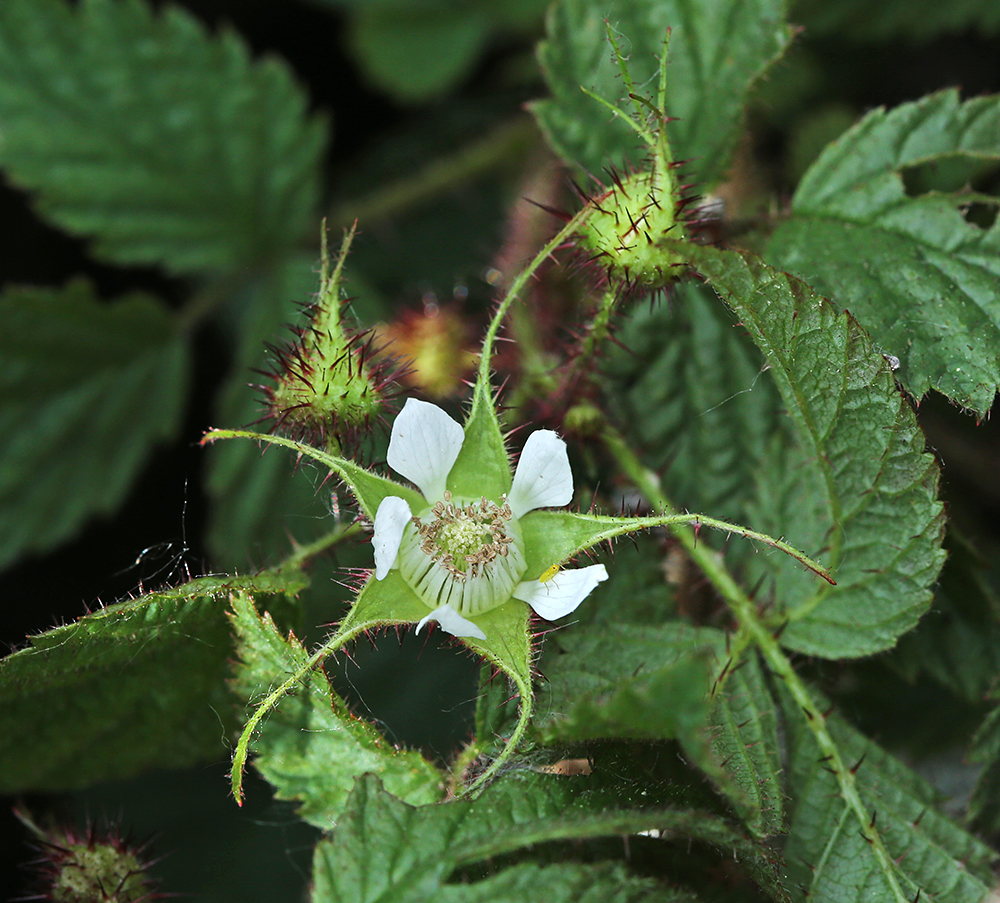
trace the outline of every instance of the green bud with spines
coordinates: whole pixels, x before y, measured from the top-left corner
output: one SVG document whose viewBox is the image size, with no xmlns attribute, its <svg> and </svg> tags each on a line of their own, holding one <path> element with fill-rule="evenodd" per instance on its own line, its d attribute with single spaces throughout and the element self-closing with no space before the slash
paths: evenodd
<svg viewBox="0 0 1000 903">
<path fill-rule="evenodd" d="M 271 348 L 277 359 L 277 366 L 269 375 L 274 382 L 264 388 L 268 410 L 266 417 L 273 420 L 272 431 L 285 433 L 296 439 L 311 441 L 333 452 L 339 452 L 344 442 L 350 442 L 383 410 L 388 388 L 396 374 L 387 372 L 390 362 L 379 358 L 371 332 L 359 332 L 344 322 L 343 311 L 346 302 L 342 290 L 343 266 L 356 230 L 356 224 L 346 233 L 335 265 L 331 272 L 325 225 L 322 234 L 320 287 L 316 300 L 306 311 L 310 321 L 306 326 L 293 328 L 296 339 L 291 345 L 281 349 Z"/>
<path fill-rule="evenodd" d="M 636 131 L 648 148 L 647 167 L 623 174 L 611 173 L 611 187 L 600 185 L 601 190 L 587 201 L 587 208 L 576 234 L 577 246 L 588 262 L 604 270 L 610 284 L 621 286 L 626 292 L 655 290 L 673 282 L 685 265 L 682 258 L 662 246 L 663 239 L 682 240 L 687 238 L 683 209 L 692 201 L 682 193 L 690 186 L 682 186 L 677 176 L 678 163 L 673 160 L 665 128 L 670 119 L 665 113 L 666 67 L 669 31 L 664 41 L 660 69 L 659 91 L 655 102 L 637 94 L 612 29 L 608 25 L 608 37 L 636 112 L 630 113 L 615 104 L 588 91 L 589 96 L 612 111 Z"/>
<path fill-rule="evenodd" d="M 37 871 L 33 896 L 23 898 L 49 900 L 55 903 L 137 903 L 162 899 L 148 873 L 149 863 L 145 858 L 145 844 L 133 845 L 113 825 L 100 832 L 91 825 L 82 833 L 73 828 L 43 829 L 36 824 L 28 813 L 15 810 L 15 814 L 36 837 L 42 856 L 32 864 Z"/>
</svg>

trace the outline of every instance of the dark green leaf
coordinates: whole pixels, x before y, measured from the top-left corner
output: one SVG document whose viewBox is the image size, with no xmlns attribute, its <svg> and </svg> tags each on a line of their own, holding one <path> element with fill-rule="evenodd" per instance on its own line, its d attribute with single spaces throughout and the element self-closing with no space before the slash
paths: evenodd
<svg viewBox="0 0 1000 903">
<path fill-rule="evenodd" d="M 425 5 L 405 7 L 368 4 L 359 7 L 352 21 L 351 44 L 366 74 L 372 82 L 395 98 L 407 102 L 422 102 L 443 93 L 469 73 L 489 35 L 489 19 L 478 9 L 461 10 L 445 7 L 427 9 Z"/>
<path fill-rule="evenodd" d="M 94 239 L 94 251 L 115 263 L 153 263 L 175 272 L 256 268 L 293 248 L 310 224 L 319 193 L 318 166 L 326 136 L 322 122 L 306 117 L 307 98 L 277 60 L 253 62 L 245 44 L 228 29 L 213 37 L 186 10 L 166 5 L 158 14 L 142 0 L 86 0 L 75 8 L 59 0 L 6 0 L 0 7 L 0 117 L 4 124 L 0 161 L 15 183 L 37 193 L 38 207 L 55 223 L 73 233 Z"/>
<path fill-rule="evenodd" d="M 554 98 L 534 104 L 534 112 L 551 145 L 560 155 L 599 177 L 607 166 L 638 165 L 647 155 L 632 129 L 609 117 L 608 110 L 581 91 L 581 86 L 612 102 L 619 102 L 623 89 L 618 68 L 607 43 L 604 16 L 617 34 L 635 86 L 656 84 L 663 37 L 672 30 L 667 75 L 667 114 L 680 120 L 667 126 L 675 159 L 692 161 L 687 169 L 706 190 L 722 179 L 739 132 L 746 95 L 753 82 L 782 55 L 791 38 L 781 0 L 718 0 L 710 3 L 697 0 L 641 0 L 613 7 L 590 0 L 561 0 L 550 9 L 547 39 L 539 47 L 539 57 Z"/>
<path fill-rule="evenodd" d="M 440 800 L 442 792 L 442 774 L 417 752 L 393 749 L 373 726 L 353 716 L 343 701 L 334 693 L 323 670 L 315 669 L 269 713 L 251 747 L 257 753 L 254 763 L 263 776 L 275 787 L 278 798 L 301 801 L 300 816 L 313 824 L 326 829 L 336 822 L 356 777 L 367 772 L 379 775 L 394 794 L 418 804 Z M 254 703 L 304 663 L 309 656 L 293 636 L 282 637 L 268 614 L 260 616 L 247 596 L 234 597 L 234 623 L 239 639 L 239 663 L 234 688 L 249 703 Z"/>
<path fill-rule="evenodd" d="M 234 650 L 225 611 L 230 592 L 240 589 L 263 593 L 296 592 L 305 584 L 300 572 L 272 571 L 254 577 L 197 579 L 181 586 L 114 605 L 32 638 L 30 646 L 0 660 L 0 791 L 61 790 L 134 774 L 141 769 L 179 767 L 209 757 L 223 755 L 228 731 L 235 727 L 232 702 L 225 686 Z"/>
<path fill-rule="evenodd" d="M 798 0 L 793 5 L 792 19 L 805 27 L 810 36 L 847 35 L 854 40 L 881 41 L 903 38 L 924 42 L 948 33 L 961 32 L 973 29 L 985 34 L 992 34 L 1000 30 L 1000 7 L 992 0 L 953 0 L 947 4 L 932 0 L 890 0 L 874 5 L 867 0 Z"/>
<path fill-rule="evenodd" d="M 578 628 L 559 635 L 558 644 L 563 653 L 546 655 L 547 699 L 541 710 L 547 713 L 539 725 L 548 742 L 613 737 L 660 739 L 688 738 L 706 724 L 709 714 L 708 697 L 710 665 L 719 637 L 712 631 L 703 632 L 677 623 L 651 627 L 624 624 L 597 628 Z"/>
<path fill-rule="evenodd" d="M 896 388 L 889 366 L 850 314 L 840 313 L 803 283 L 773 269 L 751 255 L 688 245 L 677 246 L 728 304 L 764 354 L 798 438 L 798 448 L 777 441 L 767 453 L 767 474 L 758 482 L 758 501 L 749 518 L 755 529 L 781 534 L 831 569 L 838 586 L 817 585 L 816 577 L 780 555 L 757 555 L 751 561 L 773 580 L 774 598 L 790 622 L 781 637 L 787 647 L 831 658 L 861 656 L 889 647 L 916 622 L 931 602 L 931 588 L 942 566 L 943 510 L 937 496 L 937 466 L 925 447 L 912 410 Z"/>
<path fill-rule="evenodd" d="M 539 710 L 546 713 L 539 721 L 540 732 L 547 743 L 618 737 L 656 740 L 677 739 L 688 756 L 726 796 L 757 837 L 777 833 L 782 829 L 779 746 L 773 705 L 755 661 L 746 662 L 727 680 L 721 693 L 709 695 L 712 677 L 733 664 L 726 664 L 725 640 L 721 632 L 674 622 L 653 626 L 610 624 L 565 632 L 547 651 L 544 663 L 546 683 Z"/>
<path fill-rule="evenodd" d="M 957 91 L 945 91 L 891 110 L 877 109 L 828 147 L 803 178 L 792 201 L 792 216 L 775 231 L 768 248 L 769 259 L 802 277 L 860 319 L 878 347 L 899 359 L 896 375 L 917 399 L 933 387 L 982 415 L 992 405 L 1000 377 L 1000 225 L 984 227 L 963 218 L 964 204 L 983 203 L 996 207 L 997 199 L 959 191 L 908 196 L 903 182 L 903 169 L 957 155 L 993 160 L 1000 159 L 1000 98 L 993 96 L 960 102 Z"/>
<path fill-rule="evenodd" d="M 90 515 L 110 513 L 119 505 L 153 446 L 177 432 L 185 396 L 189 347 L 174 318 L 150 297 L 133 295 L 112 304 L 101 303 L 87 284 L 77 282 L 62 289 L 12 289 L 0 297 L 0 400 L 0 566 L 24 552 L 47 549 L 71 536 Z"/>
<path fill-rule="evenodd" d="M 897 867 L 897 877 L 911 900 L 920 891 L 921 897 L 949 903 L 967 903 L 982 900 L 993 882 L 991 865 L 997 854 L 939 813 L 937 806 L 940 801 L 934 789 L 895 758 L 833 714 L 826 721 L 846 763 L 855 766 L 855 780 L 865 808 L 872 813 L 876 827 Z M 837 784 L 796 705 L 787 703 L 784 710 L 790 731 L 789 789 L 793 800 L 786 856 L 790 881 L 804 887 L 811 899 L 852 901 L 892 899 L 886 879 L 857 823 L 837 789 Z"/>
<path fill-rule="evenodd" d="M 912 682 L 921 674 L 925 673 L 970 703 L 981 703 L 1000 672 L 1000 600 L 986 579 L 987 562 L 981 559 L 957 532 L 950 530 L 944 544 L 949 556 L 945 564 L 932 608 L 915 629 L 902 637 L 887 663 Z"/>
<path fill-rule="evenodd" d="M 986 765 L 976 784 L 969 805 L 969 820 L 977 829 L 994 834 L 1000 829 L 1000 812 L 996 804 L 1000 790 L 1000 705 L 996 705 L 1000 697 L 1000 693 L 995 688 L 988 696 L 995 706 L 981 724 L 972 740 L 968 757 L 970 761 Z"/>
</svg>

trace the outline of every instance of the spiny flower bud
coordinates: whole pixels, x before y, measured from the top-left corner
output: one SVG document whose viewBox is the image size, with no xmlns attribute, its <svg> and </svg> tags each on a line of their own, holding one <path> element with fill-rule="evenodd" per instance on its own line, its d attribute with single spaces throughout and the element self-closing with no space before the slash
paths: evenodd
<svg viewBox="0 0 1000 903">
<path fill-rule="evenodd" d="M 678 162 L 674 161 L 666 132 L 670 119 L 665 110 L 666 88 L 666 67 L 669 31 L 663 43 L 659 87 L 655 101 L 637 94 L 624 58 L 609 24 L 608 36 L 635 111 L 632 115 L 611 102 L 588 91 L 589 95 L 629 123 L 648 147 L 648 167 L 623 176 L 611 171 L 611 188 L 601 185 L 601 191 L 589 200 L 576 235 L 577 246 L 587 261 L 603 268 L 610 283 L 630 292 L 661 289 L 675 280 L 685 264 L 680 256 L 664 248 L 663 239 L 682 240 L 687 238 L 684 210 L 694 199 L 683 194 L 690 186 L 681 186 L 677 177 Z"/>
<path fill-rule="evenodd" d="M 609 282 L 621 284 L 626 291 L 662 288 L 675 280 L 684 260 L 666 250 L 659 244 L 662 238 L 683 239 L 686 231 L 681 217 L 683 206 L 672 170 L 674 164 L 665 172 L 659 168 L 631 173 L 623 178 L 613 172 L 611 188 L 588 200 L 590 209 L 577 234 L 578 248 L 606 272 Z"/>
<path fill-rule="evenodd" d="M 146 872 L 150 864 L 143 859 L 145 845 L 133 846 L 112 827 L 100 833 L 91 825 L 82 836 L 71 828 L 46 831 L 38 827 L 24 813 L 16 813 L 39 839 L 42 856 L 32 864 L 37 868 L 36 894 L 28 899 L 52 900 L 56 903 L 136 903 L 161 898 L 155 891 L 154 883 Z"/>
<path fill-rule="evenodd" d="M 344 262 L 356 230 L 356 223 L 345 235 L 335 267 L 331 274 L 324 222 L 320 287 L 317 299 L 307 310 L 309 322 L 306 326 L 293 328 L 297 340 L 285 349 L 270 348 L 278 359 L 274 371 L 267 374 L 274 384 L 263 387 L 268 411 L 265 417 L 273 420 L 272 431 L 285 433 L 298 440 L 317 441 L 328 450 L 338 453 L 344 440 L 350 442 L 381 410 L 386 398 L 386 390 L 397 374 L 386 372 L 391 362 L 379 357 L 372 347 L 373 333 L 352 331 L 343 321 L 342 276 Z"/>
</svg>

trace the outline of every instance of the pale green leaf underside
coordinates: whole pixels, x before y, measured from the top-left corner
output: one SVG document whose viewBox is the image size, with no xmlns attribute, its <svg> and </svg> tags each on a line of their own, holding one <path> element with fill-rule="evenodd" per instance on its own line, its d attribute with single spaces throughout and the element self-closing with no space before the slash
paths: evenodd
<svg viewBox="0 0 1000 903">
<path fill-rule="evenodd" d="M 863 803 L 875 819 L 877 829 L 891 857 L 898 863 L 897 877 L 911 900 L 920 890 L 921 898 L 948 903 L 977 903 L 984 898 L 993 880 L 991 866 L 996 854 L 937 811 L 938 793 L 899 761 L 838 718 L 832 715 L 827 722 L 846 762 L 858 764 L 856 779 Z M 788 777 L 793 803 L 786 856 L 791 886 L 799 885 L 810 893 L 809 899 L 856 901 L 892 899 L 885 876 L 837 790 L 835 777 L 830 773 L 797 707 L 790 702 L 785 712 L 791 727 L 791 757 Z"/>
<path fill-rule="evenodd" d="M 200 759 L 222 755 L 225 732 L 234 725 L 232 700 L 225 687 L 234 648 L 225 612 L 229 593 L 239 589 L 265 593 L 296 593 L 306 584 L 300 572 L 278 570 L 241 578 L 199 578 L 181 586 L 111 606 L 31 638 L 31 645 L 0 660 L 0 791 L 63 790 L 130 775 L 149 767 L 182 767 Z"/>
<path fill-rule="evenodd" d="M 986 229 L 964 220 L 961 205 L 983 198 L 962 193 L 907 196 L 901 172 L 907 167 L 958 154 L 984 159 L 1000 160 L 1000 97 L 990 95 L 961 103 L 956 90 L 937 93 L 889 111 L 877 109 L 828 147 L 805 175 L 792 201 L 792 216 L 777 229 L 768 245 L 768 256 L 776 265 L 796 273 L 859 319 L 880 349 L 900 360 L 896 375 L 917 399 L 933 388 L 982 415 L 991 407 L 1000 378 L 1000 228 L 996 223 Z"/>
<path fill-rule="evenodd" d="M 188 343 L 168 311 L 149 297 L 135 295 L 110 304 L 101 303 L 87 284 L 77 282 L 62 289 L 12 289 L 0 297 L 0 458 L 0 566 L 26 551 L 42 551 L 70 537 L 90 515 L 110 513 L 120 504 L 154 444 L 176 434 L 184 401 L 189 361 Z"/>
<path fill-rule="evenodd" d="M 776 706 L 757 660 L 751 653 L 727 676 L 721 693 L 717 693 L 712 713 L 712 753 L 740 792 L 730 795 L 754 836 L 764 838 L 785 832 L 782 753 L 783 748 L 779 740 Z"/>
<path fill-rule="evenodd" d="M 441 799 L 443 775 L 417 752 L 394 749 L 372 725 L 353 716 L 343 701 L 334 693 L 323 671 L 314 668 L 293 691 L 284 697 L 268 714 L 252 744 L 256 769 L 273 785 L 279 798 L 300 801 L 299 815 L 320 828 L 331 828 L 342 809 L 357 775 L 367 773 L 379 775 L 393 794 L 415 803 L 430 803 Z M 235 596 L 234 601 L 234 623 L 239 639 L 239 658 L 234 689 L 247 703 L 254 703 L 304 663 L 309 656 L 295 638 L 280 635 L 269 615 L 260 616 L 248 596 Z"/>
<path fill-rule="evenodd" d="M 560 155 L 600 178 L 606 166 L 640 165 L 647 153 L 633 130 L 618 120 L 609 120 L 608 110 L 580 91 L 583 87 L 612 102 L 619 102 L 625 89 L 606 37 L 605 16 L 617 35 L 638 92 L 649 95 L 654 92 L 664 36 L 672 30 L 667 71 L 667 115 L 678 119 L 667 127 L 674 159 L 691 161 L 685 170 L 706 190 L 722 178 L 739 131 L 746 95 L 753 82 L 784 52 L 791 38 L 781 0 L 720 0 L 710 3 L 693 0 L 649 0 L 613 5 L 586 0 L 562 0 L 550 9 L 547 39 L 539 46 L 539 55 L 553 98 L 533 104 L 533 110 L 551 145 Z"/>
<path fill-rule="evenodd" d="M 896 389 L 889 366 L 851 316 L 840 312 L 801 282 L 771 268 L 753 256 L 702 247 L 671 245 L 686 254 L 694 266 L 727 303 L 764 354 L 797 435 L 799 448 L 773 447 L 766 475 L 761 481 L 754 528 L 778 532 L 829 567 L 839 585 L 818 587 L 809 574 L 774 555 L 755 557 L 752 562 L 765 570 L 776 601 L 790 620 L 780 639 L 790 648 L 831 658 L 865 655 L 892 646 L 897 637 L 912 627 L 931 601 L 931 588 L 942 565 L 943 510 L 937 498 L 937 467 L 925 447 L 912 410 Z"/>
<path fill-rule="evenodd" d="M 188 12 L 169 4 L 156 14 L 143 0 L 86 0 L 75 10 L 61 0 L 6 0 L 0 7 L 0 163 L 15 183 L 36 193 L 39 207 L 57 226 L 94 240 L 94 252 L 115 263 L 156 263 L 174 272 L 255 267 L 293 247 L 303 234 L 318 198 L 318 167 L 326 135 L 321 121 L 307 118 L 307 97 L 277 60 L 252 61 L 246 45 L 228 29 L 211 36 Z"/>
<path fill-rule="evenodd" d="M 701 511 L 754 526 L 749 519 L 747 507 L 754 494 L 754 484 L 760 471 L 760 458 L 771 437 L 781 432 L 784 420 L 779 414 L 780 397 L 763 369 L 763 357 L 742 331 L 733 328 L 732 316 L 707 286 L 687 283 L 673 290 L 670 304 L 637 305 L 616 335 L 625 348 L 609 351 L 609 363 L 614 382 L 614 415 L 647 465 L 659 472 L 668 495 L 682 510 Z M 728 552 L 746 548 L 743 544 L 729 542 Z M 705 532 L 706 541 L 714 542 L 714 536 Z"/>
</svg>

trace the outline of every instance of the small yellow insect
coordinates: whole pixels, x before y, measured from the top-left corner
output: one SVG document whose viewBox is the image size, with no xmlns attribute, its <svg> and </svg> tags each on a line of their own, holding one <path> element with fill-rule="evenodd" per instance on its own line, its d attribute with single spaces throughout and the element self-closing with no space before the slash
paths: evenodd
<svg viewBox="0 0 1000 903">
<path fill-rule="evenodd" d="M 544 584 L 553 578 L 562 569 L 558 563 L 548 568 L 539 578 L 539 582 Z"/>
</svg>

